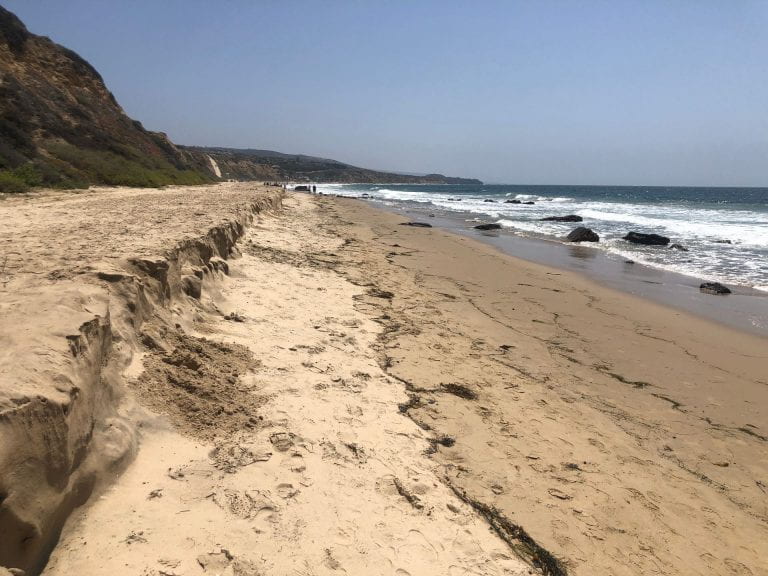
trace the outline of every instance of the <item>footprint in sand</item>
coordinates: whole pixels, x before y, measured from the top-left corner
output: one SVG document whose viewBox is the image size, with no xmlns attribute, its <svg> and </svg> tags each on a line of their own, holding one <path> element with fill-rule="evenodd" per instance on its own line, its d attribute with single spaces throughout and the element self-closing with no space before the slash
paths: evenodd
<svg viewBox="0 0 768 576">
<path fill-rule="evenodd" d="M 277 486 L 277 492 L 280 497 L 284 499 L 289 499 L 295 497 L 300 491 L 290 483 L 282 483 Z"/>
<path fill-rule="evenodd" d="M 293 451 L 288 458 L 284 458 L 281 462 L 281 466 L 288 469 L 293 472 L 297 473 L 301 473 L 306 470 L 306 466 L 303 455 L 297 451 Z"/>
<path fill-rule="evenodd" d="M 252 518 L 252 528 L 254 532 L 258 534 L 271 533 L 273 526 L 278 521 L 278 516 L 277 509 L 269 505 L 265 505 L 257 510 Z"/>
<path fill-rule="evenodd" d="M 439 557 L 439 551 L 424 535 L 420 530 L 410 530 L 406 539 L 406 543 L 398 547 L 397 552 L 399 558 L 406 560 L 417 560 L 429 557 L 436 561 Z M 443 548 L 441 544 L 439 548 Z"/>
</svg>

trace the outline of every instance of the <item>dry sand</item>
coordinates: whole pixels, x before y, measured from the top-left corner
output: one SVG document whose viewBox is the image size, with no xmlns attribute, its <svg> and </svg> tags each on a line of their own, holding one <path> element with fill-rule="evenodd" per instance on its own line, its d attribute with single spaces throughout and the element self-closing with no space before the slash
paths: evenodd
<svg viewBox="0 0 768 576">
<path fill-rule="evenodd" d="M 353 200 L 291 195 L 277 213 L 274 194 L 237 184 L 193 191 L 97 191 L 81 196 L 48 196 L 0 202 L 2 216 L 25 216 L 3 241 L 26 234 L 18 250 L 23 257 L 5 275 L 3 319 L 1 368 L 14 366 L 14 388 L 3 383 L 8 413 L 14 398 L 46 392 L 49 405 L 68 405 L 54 394 L 56 372 L 74 379 L 99 362 L 110 393 L 101 402 L 112 410 L 91 411 L 93 428 L 127 440 L 99 443 L 96 431 L 88 449 L 109 448 L 98 471 L 113 478 L 70 518 L 45 574 L 300 574 L 522 574 L 568 570 L 568 574 L 768 574 L 767 342 L 599 287 L 577 276 L 510 258 L 481 243 L 438 230 L 398 226 L 402 219 Z M 101 343 L 103 352 L 68 350 L 64 336 L 96 317 L 94 331 L 118 336 L 72 340 Z M 0 524 L 9 510 L 34 515 L 13 492 L 0 506 Z M 254 210 L 259 215 L 235 251 L 231 247 Z M 8 483 L 8 452 L 0 452 L 0 482 Z M 28 347 L 18 326 L 31 326 L 35 341 Z M 32 495 L 50 488 L 33 473 Z M 29 348 L 46 358 L 19 364 Z M 130 466 L 123 464 L 138 437 L 139 449 Z"/>
<path fill-rule="evenodd" d="M 306 196 L 288 202 L 283 215 L 260 218 L 244 238 L 242 258 L 230 263 L 232 276 L 201 302 L 193 335 L 171 337 L 149 323 L 143 333 L 152 335 L 152 355 L 144 362 L 148 369 L 130 384 L 144 404 L 169 416 L 177 431 L 146 433 L 136 461 L 100 498 L 88 505 L 67 530 L 45 573 L 176 574 L 454 574 L 529 574 L 529 569 L 468 505 L 464 504 L 440 479 L 441 466 L 425 457 L 431 435 L 398 411 L 398 404 L 408 401 L 401 383 L 382 372 L 374 345 L 382 329 L 358 305 L 377 299 L 330 269 L 345 241 L 324 231 L 325 224 Z M 222 397 L 225 374 L 241 397 Z M 232 350 L 231 356 L 216 354 L 224 346 Z"/>
</svg>

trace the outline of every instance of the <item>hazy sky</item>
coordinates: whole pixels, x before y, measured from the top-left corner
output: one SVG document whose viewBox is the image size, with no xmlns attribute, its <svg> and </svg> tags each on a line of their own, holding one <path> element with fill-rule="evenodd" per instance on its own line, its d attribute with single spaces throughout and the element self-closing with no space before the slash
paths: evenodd
<svg viewBox="0 0 768 576">
<path fill-rule="evenodd" d="M 177 143 L 258 148 L 317 155 L 374 168 L 478 177 L 489 182 L 676 185 L 768 185 L 768 1 L 533 1 L 412 1 L 82 0 L 0 0 L 36 33 L 46 35 L 81 54 L 97 68 L 127 113 L 150 129 L 164 131 Z"/>
</svg>

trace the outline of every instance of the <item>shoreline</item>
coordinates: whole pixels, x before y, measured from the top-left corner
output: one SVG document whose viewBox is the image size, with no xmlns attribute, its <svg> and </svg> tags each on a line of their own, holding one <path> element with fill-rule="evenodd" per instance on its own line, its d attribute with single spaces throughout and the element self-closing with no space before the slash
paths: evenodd
<svg viewBox="0 0 768 576">
<path fill-rule="evenodd" d="M 768 293 L 751 287 L 728 284 L 733 292 L 726 296 L 714 296 L 699 292 L 699 285 L 709 280 L 638 262 L 627 263 L 626 258 L 585 243 L 569 244 L 556 239 L 524 235 L 508 229 L 486 232 L 474 230 L 468 219 L 493 220 L 473 212 L 452 213 L 433 206 L 427 209 L 402 203 L 373 202 L 363 198 L 359 199 L 385 211 L 406 216 L 485 243 L 508 255 L 530 262 L 574 272 L 603 286 L 655 302 L 740 331 L 768 338 Z"/>
</svg>

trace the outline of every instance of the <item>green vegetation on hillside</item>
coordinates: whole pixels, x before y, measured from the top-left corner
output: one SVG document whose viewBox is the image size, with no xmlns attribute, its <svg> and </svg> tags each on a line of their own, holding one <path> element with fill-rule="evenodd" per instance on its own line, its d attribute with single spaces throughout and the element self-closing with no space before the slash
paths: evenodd
<svg viewBox="0 0 768 576">
<path fill-rule="evenodd" d="M 68 144 L 61 143 L 47 145 L 48 158 L 39 158 L 12 169 L 0 170 L 0 193 L 20 193 L 39 186 L 62 189 L 86 188 L 92 183 L 120 186 L 147 187 L 159 187 L 167 185 L 197 185 L 211 182 L 212 179 L 197 171 L 179 169 L 162 159 L 136 155 L 127 152 L 122 155 L 104 150 L 80 149 Z"/>
</svg>

